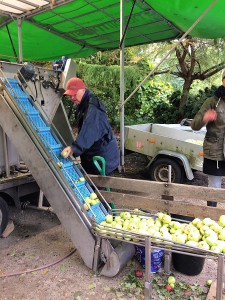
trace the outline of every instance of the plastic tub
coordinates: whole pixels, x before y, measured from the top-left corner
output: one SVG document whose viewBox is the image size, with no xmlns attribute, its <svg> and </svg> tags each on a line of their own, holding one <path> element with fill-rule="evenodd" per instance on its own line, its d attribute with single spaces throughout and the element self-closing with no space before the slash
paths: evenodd
<svg viewBox="0 0 225 300">
<path fill-rule="evenodd" d="M 186 275 L 192 276 L 200 274 L 204 266 L 205 260 L 205 258 L 198 257 L 194 256 L 176 253 L 172 253 L 172 262 L 175 269 L 177 271 Z M 184 216 L 180 215 L 170 215 L 174 218 L 190 222 L 195 218 L 192 217 Z"/>
<path fill-rule="evenodd" d="M 172 253 L 172 262 L 175 269 L 177 271 L 186 275 L 192 276 L 200 274 L 203 269 L 205 261 L 205 258 L 197 257 L 189 255 L 174 253 Z"/>
</svg>

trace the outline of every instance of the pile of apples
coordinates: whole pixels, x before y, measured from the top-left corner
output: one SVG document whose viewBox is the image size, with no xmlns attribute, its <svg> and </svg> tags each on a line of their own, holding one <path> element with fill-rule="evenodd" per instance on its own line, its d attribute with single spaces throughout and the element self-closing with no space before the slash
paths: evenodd
<svg viewBox="0 0 225 300">
<path fill-rule="evenodd" d="M 135 236 L 129 235 L 129 232 L 153 237 L 156 241 L 158 237 L 164 239 L 168 242 L 169 241 L 189 245 L 187 246 L 195 247 L 206 250 L 210 250 L 217 253 L 225 253 L 225 215 L 220 215 L 218 222 L 215 221 L 209 218 L 200 219 L 196 217 L 192 222 L 186 223 L 177 221 L 172 219 L 170 215 L 160 212 L 154 217 L 148 217 L 139 214 L 141 213 L 137 208 L 132 212 L 126 211 L 122 211 L 119 215 L 115 216 L 108 214 L 103 222 L 100 223 L 97 229 L 104 234 L 115 234 L 118 238 L 122 238 L 126 240 L 130 240 L 137 241 Z"/>
<path fill-rule="evenodd" d="M 84 199 L 85 203 L 83 205 L 84 209 L 88 211 L 89 210 L 91 206 L 95 205 L 100 202 L 100 201 L 97 196 L 96 193 L 92 192 L 91 194 L 90 192 L 90 195 Z"/>
</svg>

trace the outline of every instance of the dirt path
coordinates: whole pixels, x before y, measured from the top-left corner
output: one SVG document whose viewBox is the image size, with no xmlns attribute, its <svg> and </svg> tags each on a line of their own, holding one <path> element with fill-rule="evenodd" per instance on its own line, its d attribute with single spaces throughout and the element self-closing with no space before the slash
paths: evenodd
<svg viewBox="0 0 225 300">
<path fill-rule="evenodd" d="M 14 299 L 23 300 L 37 300 L 41 299 L 48 300 L 71 300 L 76 299 L 80 300 L 115 299 L 143 299 L 143 295 L 135 295 L 134 292 L 126 294 L 119 292 L 118 288 L 124 282 L 124 278 L 131 270 L 142 269 L 136 260 L 132 260 L 115 278 L 98 277 L 89 269 L 84 264 L 79 254 L 62 227 L 57 217 L 53 213 L 40 211 L 32 209 L 28 209 L 20 211 L 10 208 L 10 215 L 15 225 L 15 230 L 8 238 L 0 239 L 0 253 L 1 257 L 0 266 L 0 276 L 9 275 L 16 273 L 21 275 L 6 277 L 0 277 L 0 300 L 10 300 Z M 203 287 L 208 279 L 216 280 L 216 263 L 211 260 L 206 260 L 203 270 L 200 275 L 194 276 L 186 276 L 172 269 L 178 282 L 184 280 L 192 284 L 197 283 Z M 132 163 L 128 163 L 126 170 L 127 177 L 140 178 L 144 177 L 142 170 L 145 163 L 143 157 L 133 157 L 130 158 Z M 196 180 L 197 184 L 201 181 L 202 185 L 206 184 L 206 177 L 197 174 Z M 35 270 L 37 267 L 41 270 L 30 272 L 22 273 L 29 270 Z M 73 254 L 65 258 L 71 251 L 75 251 Z M 159 296 L 154 296 L 154 299 L 158 300 Z"/>
</svg>

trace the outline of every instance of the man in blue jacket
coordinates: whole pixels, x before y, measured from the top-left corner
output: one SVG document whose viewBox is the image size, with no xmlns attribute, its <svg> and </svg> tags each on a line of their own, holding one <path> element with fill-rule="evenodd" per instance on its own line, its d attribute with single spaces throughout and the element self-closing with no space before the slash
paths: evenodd
<svg viewBox="0 0 225 300">
<path fill-rule="evenodd" d="M 77 106 L 76 117 L 78 129 L 78 136 L 71 146 L 66 147 L 61 153 L 65 157 L 72 155 L 76 157 L 80 156 L 82 165 L 86 172 L 92 174 L 100 174 L 93 162 L 93 156 L 102 156 L 106 162 L 106 175 L 110 174 L 119 166 L 119 151 L 117 142 L 106 115 L 106 110 L 100 99 L 89 90 L 85 88 L 85 84 L 80 78 L 74 77 L 67 82 L 65 95 L 68 95 L 75 104 Z"/>
</svg>

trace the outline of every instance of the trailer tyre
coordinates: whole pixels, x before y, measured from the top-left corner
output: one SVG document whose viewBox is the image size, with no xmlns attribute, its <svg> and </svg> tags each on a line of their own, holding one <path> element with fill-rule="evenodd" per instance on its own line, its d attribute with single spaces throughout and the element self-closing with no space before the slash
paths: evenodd
<svg viewBox="0 0 225 300">
<path fill-rule="evenodd" d="M 182 183 L 184 178 L 184 172 L 181 166 L 175 161 L 171 159 L 167 158 L 160 158 L 156 160 L 149 166 L 148 173 L 150 180 L 162 182 L 168 182 L 168 173 L 169 169 L 168 165 L 171 165 L 171 182 L 176 183 Z"/>
<path fill-rule="evenodd" d="M 1 235 L 4 231 L 8 223 L 9 213 L 8 206 L 4 199 L 1 196 L 0 199 L 0 237 Z"/>
</svg>

